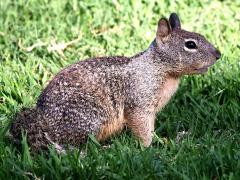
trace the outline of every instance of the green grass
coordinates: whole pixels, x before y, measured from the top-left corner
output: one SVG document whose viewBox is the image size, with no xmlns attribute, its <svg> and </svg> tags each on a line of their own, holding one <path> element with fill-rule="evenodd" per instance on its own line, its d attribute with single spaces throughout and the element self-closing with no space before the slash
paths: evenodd
<svg viewBox="0 0 240 180">
<path fill-rule="evenodd" d="M 234 0 L 219 1 L 215 0 L 191 1 L 187 0 L 179 1 L 165 1 L 151 0 L 147 1 L 127 0 L 100 1 L 90 0 L 85 2 L 74 0 L 65 1 L 35 0 L 28 1 L 24 0 L 5 0 L 0 2 L 0 161 L 0 179 L 32 179 L 36 178 L 53 179 L 163 179 L 240 179 L 240 173 L 240 38 L 239 34 L 240 30 L 240 1 Z M 222 52 L 223 56 L 206 75 L 183 77 L 179 90 L 175 96 L 162 112 L 158 114 L 154 142 L 150 148 L 143 148 L 130 132 L 126 131 L 104 143 L 108 148 L 91 140 L 79 151 L 70 152 L 65 155 L 58 155 L 54 150 L 50 149 L 49 154 L 30 155 L 25 141 L 21 152 L 14 147 L 8 138 L 8 125 L 15 113 L 22 107 L 29 107 L 34 105 L 42 89 L 53 76 L 62 68 L 78 60 L 82 60 L 88 57 L 114 55 L 123 55 L 130 56 L 147 48 L 153 39 L 155 34 L 158 19 L 163 16 L 167 16 L 174 11 L 178 13 L 182 21 L 182 27 L 191 31 L 196 31 L 206 36 Z M 64 56 L 55 51 L 50 52 L 46 49 L 54 39 L 57 43 L 70 41 L 80 36 L 80 40 L 64 50 Z M 45 46 L 37 47 L 28 53 L 25 48 L 44 41 Z M 177 138 L 182 131 L 188 132 L 180 140 Z M 81 155 L 80 151 L 85 151 L 85 156 Z"/>
</svg>

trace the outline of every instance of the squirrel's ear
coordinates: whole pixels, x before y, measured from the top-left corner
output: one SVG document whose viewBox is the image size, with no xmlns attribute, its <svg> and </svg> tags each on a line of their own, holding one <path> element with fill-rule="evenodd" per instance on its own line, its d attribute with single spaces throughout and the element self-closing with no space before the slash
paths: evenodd
<svg viewBox="0 0 240 180">
<path fill-rule="evenodd" d="M 172 13 L 169 18 L 169 20 L 172 30 L 179 29 L 181 29 L 181 25 L 178 15 L 176 13 Z"/>
<path fill-rule="evenodd" d="M 169 35 L 171 31 L 171 30 L 168 20 L 165 18 L 161 18 L 158 23 L 158 27 L 157 31 L 156 36 L 161 39 Z"/>
</svg>

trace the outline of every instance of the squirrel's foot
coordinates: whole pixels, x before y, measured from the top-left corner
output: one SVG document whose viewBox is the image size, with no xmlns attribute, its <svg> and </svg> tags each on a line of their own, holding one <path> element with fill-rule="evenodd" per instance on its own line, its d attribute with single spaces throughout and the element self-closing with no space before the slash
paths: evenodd
<svg viewBox="0 0 240 180">
<path fill-rule="evenodd" d="M 147 134 L 147 138 L 146 136 L 142 141 L 144 147 L 149 147 L 151 145 L 152 141 L 152 133 L 148 135 Z"/>
<path fill-rule="evenodd" d="M 148 147 L 151 145 L 152 141 L 153 133 L 152 133 L 154 130 L 154 120 L 155 116 L 153 115 L 149 115 L 145 117 L 146 116 L 139 114 L 141 113 L 134 113 L 140 116 L 132 117 L 132 119 L 128 121 L 128 125 L 131 129 L 135 136 L 140 139 L 144 147 Z"/>
</svg>

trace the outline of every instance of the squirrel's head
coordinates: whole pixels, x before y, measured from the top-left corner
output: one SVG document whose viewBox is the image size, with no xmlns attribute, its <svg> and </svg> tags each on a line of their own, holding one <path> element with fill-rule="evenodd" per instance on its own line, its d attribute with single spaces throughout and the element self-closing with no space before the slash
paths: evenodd
<svg viewBox="0 0 240 180">
<path fill-rule="evenodd" d="M 166 58 L 161 58 L 161 61 L 166 61 L 167 64 L 170 65 L 169 69 L 170 73 L 177 75 L 191 74 L 195 74 L 202 73 L 207 71 L 209 66 L 213 65 L 221 56 L 220 52 L 209 42 L 201 35 L 197 33 L 186 31 L 181 28 L 181 24 L 177 14 L 173 13 L 169 16 L 169 21 L 165 18 L 160 19 L 158 23 L 158 27 L 156 35 L 156 42 L 155 46 L 156 56 L 158 53 L 160 57 L 166 56 Z"/>
</svg>

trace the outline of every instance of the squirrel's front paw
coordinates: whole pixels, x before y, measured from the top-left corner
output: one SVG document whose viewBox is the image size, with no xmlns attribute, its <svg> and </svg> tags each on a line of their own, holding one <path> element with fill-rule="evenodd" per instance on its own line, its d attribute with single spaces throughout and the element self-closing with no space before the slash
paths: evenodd
<svg viewBox="0 0 240 180">
<path fill-rule="evenodd" d="M 149 147 L 151 145 L 152 141 L 152 134 L 148 135 L 147 137 L 143 139 L 142 143 L 144 147 Z"/>
</svg>

